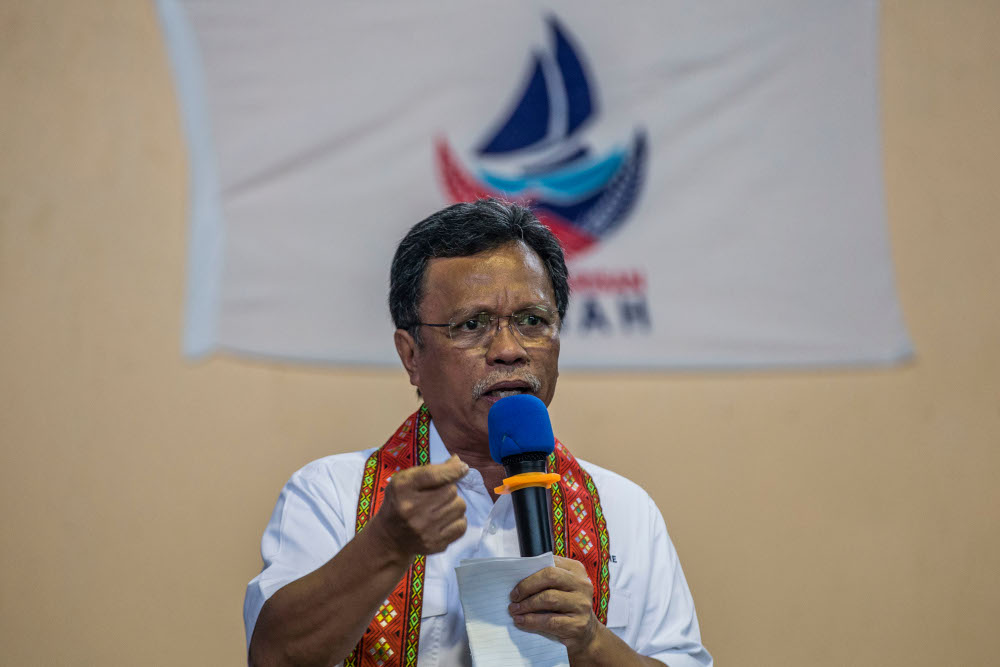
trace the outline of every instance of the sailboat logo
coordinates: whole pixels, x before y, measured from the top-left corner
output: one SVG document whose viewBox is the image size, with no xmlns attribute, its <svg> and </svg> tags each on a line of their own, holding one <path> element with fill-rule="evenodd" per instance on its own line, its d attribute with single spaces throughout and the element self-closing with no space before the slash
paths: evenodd
<svg viewBox="0 0 1000 667">
<path fill-rule="evenodd" d="M 553 43 L 551 50 L 536 52 L 520 96 L 485 139 L 472 150 L 473 165 L 464 167 L 443 137 L 437 140 L 436 151 L 439 175 L 447 195 L 456 202 L 491 196 L 526 203 L 559 239 L 568 258 L 583 252 L 623 224 L 634 207 L 644 180 L 647 146 L 644 130 L 635 129 L 630 142 L 596 155 L 584 136 L 598 114 L 596 90 L 580 53 L 554 15 L 546 18 Z"/>
</svg>

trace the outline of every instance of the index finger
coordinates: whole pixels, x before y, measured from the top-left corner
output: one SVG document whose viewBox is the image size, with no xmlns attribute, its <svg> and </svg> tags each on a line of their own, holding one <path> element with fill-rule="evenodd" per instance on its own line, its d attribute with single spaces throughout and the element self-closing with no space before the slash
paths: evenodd
<svg viewBox="0 0 1000 667">
<path fill-rule="evenodd" d="M 571 572 L 588 576 L 584 565 L 579 561 L 571 558 L 555 555 L 554 558 L 554 563 L 555 567 Z"/>
<path fill-rule="evenodd" d="M 556 567 L 546 567 L 530 575 L 518 583 L 510 593 L 510 599 L 515 603 L 544 590 L 552 589 L 570 592 L 576 590 L 574 578 L 569 571 Z"/>
<path fill-rule="evenodd" d="M 447 462 L 440 464 L 431 464 L 408 469 L 412 472 L 411 481 L 416 489 L 434 489 L 458 481 L 468 472 L 469 466 L 454 454 Z"/>
</svg>

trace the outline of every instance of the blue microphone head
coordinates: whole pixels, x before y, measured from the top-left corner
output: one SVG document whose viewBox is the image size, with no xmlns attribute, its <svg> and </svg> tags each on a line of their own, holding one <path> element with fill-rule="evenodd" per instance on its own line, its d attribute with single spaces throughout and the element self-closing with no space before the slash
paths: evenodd
<svg viewBox="0 0 1000 667">
<path fill-rule="evenodd" d="M 538 452 L 546 456 L 554 451 L 554 436 L 546 406 L 541 400 L 531 394 L 521 394 L 506 397 L 499 400 L 491 407 L 488 416 L 488 427 L 490 451 L 492 459 L 499 463 L 508 456 L 526 453 Z"/>
</svg>

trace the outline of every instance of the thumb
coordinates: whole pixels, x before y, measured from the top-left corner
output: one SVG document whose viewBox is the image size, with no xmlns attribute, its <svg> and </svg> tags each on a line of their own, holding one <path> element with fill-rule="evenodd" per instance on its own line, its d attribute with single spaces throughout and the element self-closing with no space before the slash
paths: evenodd
<svg viewBox="0 0 1000 667">
<path fill-rule="evenodd" d="M 415 469 L 415 475 L 417 488 L 429 489 L 438 487 L 455 482 L 461 478 L 467 473 L 469 466 L 460 459 L 457 455 L 453 455 L 447 462 L 439 464 L 432 464 Z"/>
<path fill-rule="evenodd" d="M 461 460 L 461 459 L 457 454 L 453 454 L 443 465 L 445 470 L 448 472 L 448 482 L 453 482 L 465 476 L 469 469 L 468 464 Z"/>
</svg>

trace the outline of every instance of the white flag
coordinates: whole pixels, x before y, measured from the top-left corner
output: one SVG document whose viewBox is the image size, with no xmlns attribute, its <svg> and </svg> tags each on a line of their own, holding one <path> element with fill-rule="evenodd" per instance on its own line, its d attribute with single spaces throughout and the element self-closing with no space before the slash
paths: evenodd
<svg viewBox="0 0 1000 667">
<path fill-rule="evenodd" d="M 567 253 L 573 291 L 562 337 L 563 367 L 672 368 L 807 366 L 898 362 L 911 352 L 897 301 L 889 256 L 882 180 L 877 77 L 877 0 L 751 0 L 639 2 L 429 3 L 230 0 L 158 0 L 189 140 L 193 196 L 185 350 L 194 356 L 222 349 L 259 356 L 338 363 L 397 364 L 386 303 L 389 266 L 396 245 L 411 225 L 448 203 L 491 194 L 528 203 L 561 240 Z"/>
</svg>

